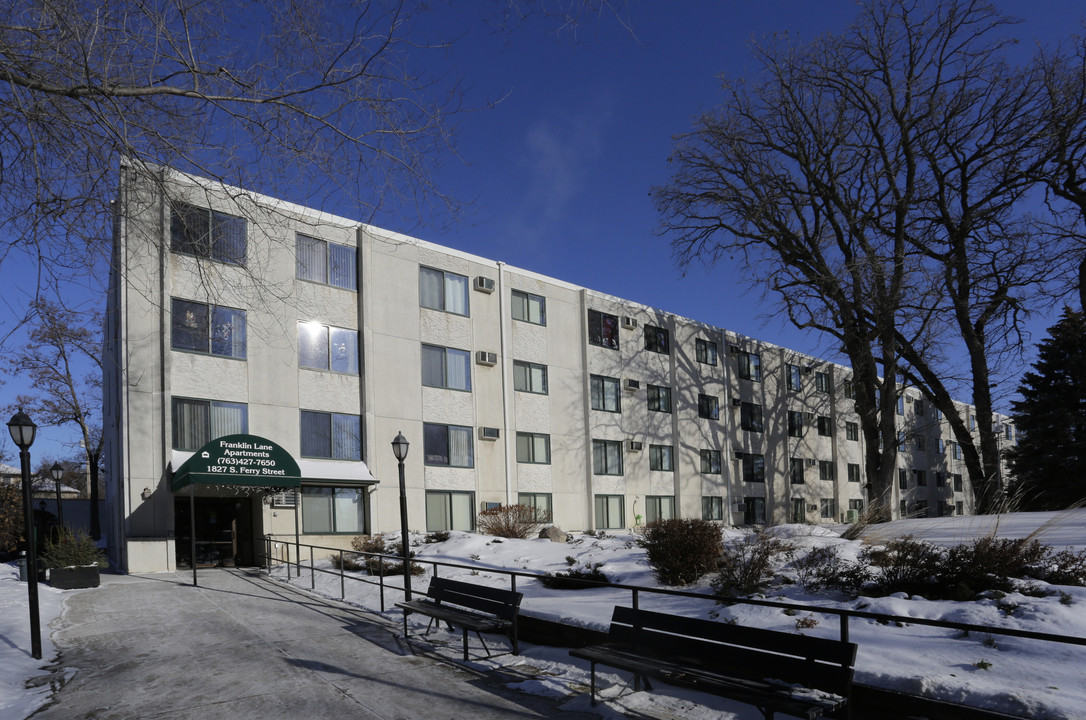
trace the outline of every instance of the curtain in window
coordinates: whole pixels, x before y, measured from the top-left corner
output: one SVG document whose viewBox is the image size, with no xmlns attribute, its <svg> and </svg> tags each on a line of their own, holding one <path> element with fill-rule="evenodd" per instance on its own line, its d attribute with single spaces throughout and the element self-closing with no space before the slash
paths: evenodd
<svg viewBox="0 0 1086 720">
<path fill-rule="evenodd" d="M 428 532 L 447 531 L 452 529 L 451 504 L 449 493 L 440 492 L 426 492 L 426 527 Z"/>
<path fill-rule="evenodd" d="M 210 440 L 210 426 L 209 403 L 205 401 L 178 399 L 173 399 L 173 448 L 180 450 L 197 450 Z"/>
<path fill-rule="evenodd" d="M 323 283 L 327 282 L 326 273 L 328 262 L 326 254 L 328 246 L 324 241 L 300 235 L 296 235 L 296 278 Z"/>
<path fill-rule="evenodd" d="M 329 414 L 325 413 L 306 411 L 300 411 L 300 449 L 302 457 L 331 458 L 332 444 Z"/>
<path fill-rule="evenodd" d="M 182 300 L 174 298 L 171 304 L 171 347 L 175 349 L 188 350 L 204 353 L 208 352 L 208 308 L 206 304 Z"/>
<path fill-rule="evenodd" d="M 244 265 L 246 261 L 247 225 L 246 219 L 216 212 L 212 216 L 212 257 L 217 260 L 240 265 Z"/>
<path fill-rule="evenodd" d="M 361 446 L 360 417 L 342 414 L 333 414 L 331 418 L 332 434 L 332 458 L 344 460 L 361 460 Z"/>
<path fill-rule="evenodd" d="M 246 357 L 246 314 L 244 310 L 218 307 L 212 307 L 211 352 L 214 354 L 243 359 Z"/>
<path fill-rule="evenodd" d="M 303 532 L 307 534 L 328 533 L 333 531 L 333 501 L 334 493 L 333 488 L 319 487 L 302 487 L 301 519 Z"/>
<path fill-rule="evenodd" d="M 330 340 L 330 369 L 334 371 L 353 374 L 358 374 L 358 356 L 357 331 L 338 328 L 329 328 Z"/>
<path fill-rule="evenodd" d="M 432 387 L 445 387 L 445 349 L 439 347 L 422 345 L 422 385 Z"/>
<path fill-rule="evenodd" d="M 235 403 L 212 402 L 210 410 L 211 426 L 211 436 L 208 440 L 228 435 L 247 433 L 247 405 Z"/>
<path fill-rule="evenodd" d="M 447 375 L 447 386 L 453 389 L 471 391 L 470 357 L 470 353 L 458 350 L 446 349 Z"/>
<path fill-rule="evenodd" d="M 444 273 L 428 268 L 420 267 L 419 278 L 420 303 L 422 307 L 440 310 L 444 309 Z"/>
<path fill-rule="evenodd" d="M 473 467 L 472 446 L 472 429 L 468 427 L 456 427 L 450 426 L 448 430 L 449 438 L 448 442 L 449 448 L 449 464 L 456 467 Z"/>
<path fill-rule="evenodd" d="M 455 492 L 451 494 L 451 509 L 452 529 L 470 532 L 474 531 L 474 520 L 475 516 L 474 503 L 474 494 L 465 492 Z"/>
<path fill-rule="evenodd" d="M 329 246 L 329 285 L 350 290 L 357 290 L 357 272 L 356 249 L 352 247 L 334 244 Z"/>
<path fill-rule="evenodd" d="M 328 328 L 315 323 L 301 322 L 298 327 L 299 347 L 299 365 L 302 367 L 318 369 L 328 369 L 329 365 L 328 348 Z"/>
<path fill-rule="evenodd" d="M 468 315 L 468 281 L 467 277 L 453 274 L 445 274 L 445 311 L 462 315 Z"/>
<path fill-rule="evenodd" d="M 363 490 L 358 488 L 334 488 L 334 510 L 335 532 L 344 533 L 360 533 L 364 531 L 364 509 Z"/>
</svg>

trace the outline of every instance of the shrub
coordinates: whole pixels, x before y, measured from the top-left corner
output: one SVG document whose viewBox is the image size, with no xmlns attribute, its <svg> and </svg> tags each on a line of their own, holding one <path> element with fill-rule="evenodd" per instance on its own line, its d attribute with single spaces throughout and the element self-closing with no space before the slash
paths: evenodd
<svg viewBox="0 0 1086 720">
<path fill-rule="evenodd" d="M 1038 563 L 1039 567 L 1034 567 L 1029 573 L 1036 578 L 1052 584 L 1086 586 L 1086 551 L 1075 552 L 1072 547 L 1049 555 Z"/>
<path fill-rule="evenodd" d="M 477 526 L 480 533 L 505 538 L 528 539 L 537 535 L 542 526 L 547 520 L 546 512 L 537 507 L 518 504 L 513 505 L 505 505 L 482 511 L 477 518 Z"/>
<path fill-rule="evenodd" d="M 365 565 L 358 562 L 358 556 L 353 554 L 338 554 L 331 556 L 330 561 L 332 567 L 352 572 L 357 572 L 365 569 Z"/>
<path fill-rule="evenodd" d="M 595 563 L 581 570 L 577 569 L 556 573 L 549 573 L 541 577 L 540 581 L 545 587 L 553 589 L 582 589 L 596 586 L 595 583 L 606 583 L 611 582 L 601 570 L 602 563 Z"/>
<path fill-rule="evenodd" d="M 945 550 L 931 543 L 906 535 L 889 541 L 881 546 L 865 548 L 861 554 L 861 560 L 880 569 L 875 581 L 879 590 L 885 593 L 898 592 L 905 592 L 909 594 L 931 594 L 937 586 L 939 572 L 945 557 Z"/>
<path fill-rule="evenodd" d="M 436 531 L 426 535 L 424 538 L 424 543 L 428 544 L 441 543 L 446 541 L 449 539 L 450 535 L 449 531 Z"/>
<path fill-rule="evenodd" d="M 371 575 L 394 575 L 401 574 L 403 570 L 403 561 L 386 557 L 375 557 L 373 554 L 398 557 L 401 553 L 400 543 L 395 543 L 390 546 L 382 533 L 372 536 L 358 536 L 352 539 L 352 547 L 360 553 L 370 553 L 362 556 L 363 562 L 359 569 L 364 568 Z M 411 575 L 416 576 L 425 574 L 425 567 L 416 563 L 411 564 Z M 410 557 L 414 557 L 415 553 L 409 551 Z"/>
<path fill-rule="evenodd" d="M 844 560 L 839 556 L 837 548 L 833 546 L 819 546 L 791 563 L 799 581 L 808 592 L 815 592 L 826 589 L 834 589 L 854 596 L 859 594 L 862 587 L 871 581 L 871 573 L 866 564 Z"/>
<path fill-rule="evenodd" d="M 98 565 L 102 563 L 104 559 L 102 552 L 84 529 L 73 529 L 66 525 L 58 528 L 46 541 L 41 558 L 48 568 L 59 568 Z"/>
<path fill-rule="evenodd" d="M 712 523 L 699 519 L 675 519 L 652 522 L 646 527 L 644 537 L 638 540 L 638 544 L 646 550 L 647 560 L 658 580 L 665 585 L 684 585 L 694 582 L 707 573 L 713 570 L 722 552 L 720 529 Z"/>
<path fill-rule="evenodd" d="M 760 591 L 770 583 L 774 576 L 773 565 L 782 557 L 790 557 L 795 550 L 792 545 L 765 532 L 756 532 L 739 541 L 728 544 L 723 547 L 718 567 L 720 575 L 713 581 L 713 588 L 717 595 L 728 597 L 747 595 Z"/>
<path fill-rule="evenodd" d="M 1008 591 L 1014 588 L 1010 578 L 1022 577 L 1029 567 L 1039 564 L 1049 555 L 1049 548 L 1041 544 L 1038 540 L 997 538 L 989 535 L 975 539 L 971 544 L 964 544 L 951 548 L 947 553 L 946 562 L 941 571 L 942 585 L 949 590 L 948 596 L 959 599 L 967 599 L 980 592 L 993 589 Z"/>
<path fill-rule="evenodd" d="M 0 553 L 13 553 L 22 541 L 25 521 L 21 494 L 18 485 L 0 485 Z"/>
</svg>

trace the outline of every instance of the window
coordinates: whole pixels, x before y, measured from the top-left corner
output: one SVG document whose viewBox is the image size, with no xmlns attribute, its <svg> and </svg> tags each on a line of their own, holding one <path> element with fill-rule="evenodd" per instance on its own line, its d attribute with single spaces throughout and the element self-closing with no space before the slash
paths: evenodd
<svg viewBox="0 0 1086 720">
<path fill-rule="evenodd" d="M 903 490 L 907 489 L 908 485 L 908 477 L 907 470 L 903 469 L 898 469 L 898 481 L 899 489 Z"/>
<path fill-rule="evenodd" d="M 738 372 L 740 379 L 742 379 L 758 382 L 762 382 L 762 372 L 760 355 L 754 353 L 744 352 L 740 352 L 738 356 Z"/>
<path fill-rule="evenodd" d="M 751 483 L 765 483 L 765 468 L 764 455 L 759 454 L 741 453 L 743 481 Z"/>
<path fill-rule="evenodd" d="M 619 324 L 617 316 L 593 310 L 588 310 L 588 336 L 589 344 L 614 350 L 619 350 L 618 332 Z"/>
<path fill-rule="evenodd" d="M 848 509 L 855 511 L 859 514 L 862 514 L 864 509 L 864 501 L 861 499 L 850 499 L 848 502 Z"/>
<path fill-rule="evenodd" d="M 538 394 L 548 394 L 548 369 L 545 365 L 521 361 L 513 361 L 514 390 Z"/>
<path fill-rule="evenodd" d="M 703 496 L 702 501 L 702 519 L 709 521 L 723 521 L 723 498 L 719 496 Z"/>
<path fill-rule="evenodd" d="M 804 458 L 790 458 L 789 472 L 790 484 L 805 484 L 804 469 Z"/>
<path fill-rule="evenodd" d="M 818 433 L 819 436 L 828 437 L 832 437 L 832 426 L 831 419 L 827 416 L 818 416 L 816 421 Z"/>
<path fill-rule="evenodd" d="M 854 384 L 852 380 L 844 380 L 842 386 L 843 394 L 846 399 L 855 399 L 855 391 Z"/>
<path fill-rule="evenodd" d="M 358 374 L 358 350 L 357 331 L 326 326 L 311 322 L 300 322 L 298 327 L 299 355 L 299 367 L 353 374 Z"/>
<path fill-rule="evenodd" d="M 800 391 L 802 388 L 802 369 L 800 366 L 792 364 L 786 364 L 786 377 L 787 389 L 793 391 Z"/>
<path fill-rule="evenodd" d="M 968 429 L 972 431 L 976 428 L 976 419 L 975 415 L 971 413 L 967 413 L 967 421 Z"/>
<path fill-rule="evenodd" d="M 956 473 L 952 475 L 954 491 L 957 492 L 963 492 L 963 475 Z M 960 511 L 958 514 L 961 515 Z"/>
<path fill-rule="evenodd" d="M 904 414 L 904 396 L 897 396 L 896 409 L 896 414 L 903 416 Z"/>
<path fill-rule="evenodd" d="M 622 475 L 622 445 L 621 441 L 601 440 L 593 440 L 593 474 L 598 475 Z"/>
<path fill-rule="evenodd" d="M 923 487 L 927 485 L 926 471 L 922 470 L 914 469 L 913 472 L 914 478 L 917 486 Z"/>
<path fill-rule="evenodd" d="M 899 430 L 897 434 L 897 450 L 901 451 L 905 450 L 906 438 L 906 434 L 903 430 Z M 881 434 L 880 437 L 881 440 Z"/>
<path fill-rule="evenodd" d="M 551 522 L 553 517 L 552 512 L 552 497 L 550 493 L 526 493 L 522 492 L 518 494 L 518 504 L 535 509 L 535 517 L 542 522 Z"/>
<path fill-rule="evenodd" d="M 908 506 L 906 500 L 899 500 L 899 510 L 900 518 L 908 518 Z"/>
<path fill-rule="evenodd" d="M 624 527 L 624 499 L 622 495 L 596 495 L 594 499 L 595 511 L 595 529 L 615 529 Z"/>
<path fill-rule="evenodd" d="M 832 482 L 835 478 L 834 462 L 830 461 L 821 460 L 818 465 L 819 469 L 819 479 L 822 481 L 828 481 Z"/>
<path fill-rule="evenodd" d="M 516 458 L 518 463 L 539 464 L 550 464 L 550 439 L 548 434 L 516 432 Z"/>
<path fill-rule="evenodd" d="M 700 472 L 706 474 L 721 474 L 721 454 L 719 450 L 700 449 Z"/>
<path fill-rule="evenodd" d="M 519 291 L 513 289 L 511 298 L 513 319 L 539 325 L 546 325 L 546 309 L 544 297 Z"/>
<path fill-rule="evenodd" d="M 300 415 L 300 455 L 303 457 L 358 461 L 362 459 L 361 422 L 359 416 L 353 415 L 301 410 Z"/>
<path fill-rule="evenodd" d="M 798 438 L 803 436 L 803 414 L 799 411 L 788 411 L 787 417 L 788 435 L 791 437 L 796 437 Z"/>
<path fill-rule="evenodd" d="M 616 378 L 594 375 L 590 376 L 590 387 L 591 409 L 616 413 L 621 412 L 620 391 L 620 381 Z"/>
<path fill-rule="evenodd" d="M 196 451 L 215 438 L 236 434 L 248 433 L 247 404 L 180 398 L 172 398 L 173 449 Z"/>
<path fill-rule="evenodd" d="M 928 504 L 926 500 L 920 500 L 915 503 L 913 516 L 919 518 L 924 518 L 928 517 Z"/>
<path fill-rule="evenodd" d="M 466 276 L 420 266 L 419 277 L 420 307 L 427 308 L 465 316 L 469 316 L 468 280 Z"/>
<path fill-rule="evenodd" d="M 354 291 L 357 290 L 357 270 L 356 251 L 354 247 L 327 242 L 298 234 L 296 238 L 296 278 Z"/>
<path fill-rule="evenodd" d="M 926 451 L 926 439 L 923 435 L 919 435 L 915 437 L 915 447 L 917 451 L 922 452 Z"/>
<path fill-rule="evenodd" d="M 824 519 L 834 519 L 837 515 L 837 501 L 833 498 L 820 498 L 820 516 Z"/>
<path fill-rule="evenodd" d="M 830 388 L 830 377 L 828 373 L 819 371 L 815 373 L 815 387 L 818 392 L 824 393 L 828 393 Z"/>
<path fill-rule="evenodd" d="M 669 337 L 669 330 L 649 325 L 645 325 L 645 349 L 649 351 L 665 354 L 670 354 Z"/>
<path fill-rule="evenodd" d="M 944 472 L 940 471 L 935 471 L 935 485 L 938 487 L 946 487 L 946 476 Z"/>
<path fill-rule="evenodd" d="M 246 358 L 246 311 L 173 298 L 171 305 L 171 347 L 175 349 L 242 359 Z"/>
<path fill-rule="evenodd" d="M 952 458 L 959 460 L 962 458 L 962 454 L 960 444 L 956 441 L 950 441 Z"/>
<path fill-rule="evenodd" d="M 238 265 L 245 265 L 247 245 L 247 221 L 242 218 L 180 202 L 174 202 L 171 209 L 171 251 Z"/>
<path fill-rule="evenodd" d="M 719 419 L 719 398 L 703 394 L 699 394 L 698 401 L 699 417 L 702 418 L 715 420 Z"/>
<path fill-rule="evenodd" d="M 717 366 L 717 345 L 715 342 L 697 338 L 696 341 L 696 358 L 697 362 L 713 366 Z"/>
<path fill-rule="evenodd" d="M 674 506 L 675 505 L 674 496 L 651 496 L 646 496 L 646 522 L 649 523 L 672 519 L 675 517 Z"/>
<path fill-rule="evenodd" d="M 422 384 L 427 387 L 442 388 L 471 392 L 470 354 L 468 351 L 429 345 L 422 345 Z"/>
<path fill-rule="evenodd" d="M 924 417 L 926 414 L 926 407 L 924 399 L 916 399 L 914 402 L 914 413 L 916 417 Z"/>
<path fill-rule="evenodd" d="M 964 502 L 960 501 L 956 501 L 954 504 L 955 508 L 955 514 L 959 516 L 964 515 Z"/>
<path fill-rule="evenodd" d="M 424 423 L 424 464 L 434 466 L 443 466 L 468 468 L 473 467 L 473 435 L 471 427 Z"/>
<path fill-rule="evenodd" d="M 757 524 L 765 524 L 766 520 L 765 515 L 765 499 L 760 497 L 744 497 L 744 524 L 750 525 Z"/>
<path fill-rule="evenodd" d="M 861 478 L 860 465 L 855 463 L 849 463 L 847 466 L 847 481 L 850 482 L 859 483 Z"/>
<path fill-rule="evenodd" d="M 366 522 L 367 515 L 368 493 L 364 487 L 324 487 L 302 486 L 301 491 L 301 510 L 302 532 L 306 534 L 348 534 L 355 535 L 368 533 Z"/>
<path fill-rule="evenodd" d="M 650 466 L 650 470 L 661 471 L 673 471 L 673 446 L 665 445 L 650 445 L 649 452 Z"/>
<path fill-rule="evenodd" d="M 743 402 L 741 406 L 741 429 L 752 432 L 763 432 L 763 425 L 762 406 L 758 404 Z"/>
<path fill-rule="evenodd" d="M 858 423 L 846 421 L 845 425 L 846 433 L 846 439 L 850 441 L 859 441 L 859 428 Z"/>
<path fill-rule="evenodd" d="M 954 513 L 953 504 L 947 501 L 941 500 L 938 503 L 938 516 L 942 517 L 945 516 L 952 516 Z"/>
<path fill-rule="evenodd" d="M 650 385 L 647 386 L 647 394 L 648 410 L 653 411 L 667 413 L 671 413 L 671 392 L 669 387 Z"/>
<path fill-rule="evenodd" d="M 806 502 L 804 498 L 792 498 L 791 503 L 791 522 L 795 524 L 804 524 L 807 522 L 806 511 Z"/>
<path fill-rule="evenodd" d="M 432 532 L 456 530 L 470 532 L 475 531 L 475 501 L 473 492 L 438 491 L 426 491 L 426 528 L 428 532 Z"/>
<path fill-rule="evenodd" d="M 938 455 L 945 455 L 946 451 L 946 442 L 943 437 L 936 438 L 937 450 Z"/>
</svg>

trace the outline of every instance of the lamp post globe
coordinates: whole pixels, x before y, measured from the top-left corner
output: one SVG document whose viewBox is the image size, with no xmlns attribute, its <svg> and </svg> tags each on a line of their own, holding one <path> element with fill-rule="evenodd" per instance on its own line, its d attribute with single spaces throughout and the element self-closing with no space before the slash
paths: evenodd
<svg viewBox="0 0 1086 720">
<path fill-rule="evenodd" d="M 30 418 L 20 409 L 8 423 L 9 432 L 20 453 L 24 511 L 24 532 L 26 539 L 26 563 L 32 654 L 34 659 L 42 659 L 40 622 L 38 598 L 36 543 L 34 531 L 29 449 L 35 440 L 37 427 Z"/>
<path fill-rule="evenodd" d="M 411 571 L 405 478 L 405 472 L 404 461 L 408 453 L 409 443 L 402 433 L 400 431 L 392 442 L 393 451 L 398 463 L 400 516 L 401 532 L 401 548 L 404 582 L 405 600 L 409 602 L 412 598 L 411 581 Z"/>
</svg>

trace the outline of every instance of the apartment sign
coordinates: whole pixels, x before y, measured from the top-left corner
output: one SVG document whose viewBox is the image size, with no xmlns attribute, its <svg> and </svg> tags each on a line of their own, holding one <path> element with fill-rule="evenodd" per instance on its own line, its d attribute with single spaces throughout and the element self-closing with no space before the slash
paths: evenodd
<svg viewBox="0 0 1086 720">
<path fill-rule="evenodd" d="M 173 483 L 175 491 L 186 484 L 248 485 L 260 486 L 293 487 L 300 484 L 298 464 L 285 449 L 271 441 L 254 435 L 238 434 L 214 439 L 201 448 L 176 471 Z"/>
</svg>

